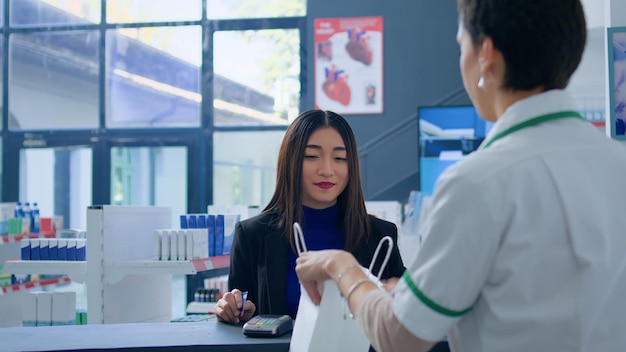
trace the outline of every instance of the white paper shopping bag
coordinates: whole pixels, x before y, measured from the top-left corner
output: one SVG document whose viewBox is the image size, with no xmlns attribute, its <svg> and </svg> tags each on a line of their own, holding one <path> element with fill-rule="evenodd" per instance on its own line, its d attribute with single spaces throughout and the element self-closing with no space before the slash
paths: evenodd
<svg viewBox="0 0 626 352">
<path fill-rule="evenodd" d="M 341 295 L 338 287 L 333 280 L 324 281 L 321 290 L 322 297 L 319 307 L 314 304 L 302 286 L 298 310 L 292 334 L 290 346 L 290 352 L 365 352 L 369 350 L 370 342 L 357 321 L 351 318 L 347 302 Z M 373 282 L 382 287 L 379 277 L 372 275 L 370 271 L 383 242 L 387 240 L 390 244 L 386 257 L 380 269 L 379 276 L 382 272 L 389 258 L 393 240 L 388 236 L 379 245 L 374 255 L 370 269 L 362 268 Z M 294 232 L 296 236 L 296 246 L 299 254 L 307 250 L 303 239 L 302 232 L 297 222 L 294 226 Z"/>
</svg>

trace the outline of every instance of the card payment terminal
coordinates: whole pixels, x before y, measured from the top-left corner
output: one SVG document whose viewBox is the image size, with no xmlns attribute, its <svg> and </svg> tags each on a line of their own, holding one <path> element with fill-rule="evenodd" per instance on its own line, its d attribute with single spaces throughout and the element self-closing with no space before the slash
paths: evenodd
<svg viewBox="0 0 626 352">
<path fill-rule="evenodd" d="M 280 336 L 292 330 L 293 326 L 293 319 L 288 315 L 257 315 L 243 325 L 243 334 L 250 337 L 275 337 Z"/>
</svg>

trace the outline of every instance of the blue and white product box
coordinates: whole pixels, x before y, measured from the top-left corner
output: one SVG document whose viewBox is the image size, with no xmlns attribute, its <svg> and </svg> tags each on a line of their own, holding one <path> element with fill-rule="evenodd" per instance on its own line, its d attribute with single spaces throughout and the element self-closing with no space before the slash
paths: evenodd
<svg viewBox="0 0 626 352">
<path fill-rule="evenodd" d="M 58 240 L 57 252 L 58 254 L 58 260 L 63 261 L 67 260 L 67 241 L 69 240 L 60 238 Z"/>
<path fill-rule="evenodd" d="M 27 327 L 35 327 L 37 324 L 37 294 L 30 292 L 22 295 L 22 326 Z"/>
<path fill-rule="evenodd" d="M 235 229 L 236 224 L 240 221 L 241 216 L 238 214 L 224 214 L 224 231 L 223 250 L 222 255 L 228 255 L 230 254 L 233 241 L 234 237 Z"/>
<path fill-rule="evenodd" d="M 180 228 L 183 229 L 187 229 L 188 227 L 187 215 L 180 215 Z"/>
<path fill-rule="evenodd" d="M 31 260 L 40 260 L 40 240 L 38 239 L 32 239 L 30 240 L 31 244 L 31 249 L 30 256 Z"/>
<path fill-rule="evenodd" d="M 30 239 L 26 238 L 22 238 L 20 242 L 21 252 L 21 260 L 29 260 L 31 259 L 30 254 L 31 248 Z"/>
<path fill-rule="evenodd" d="M 197 216 L 194 214 L 189 214 L 188 217 L 188 228 L 198 228 L 197 223 Z"/>
<path fill-rule="evenodd" d="M 76 317 L 76 312 L 75 314 L 76 306 L 76 292 L 54 292 L 52 296 L 52 314 L 51 325 L 55 326 L 62 325 L 75 325 Z"/>
<path fill-rule="evenodd" d="M 169 230 L 162 230 L 161 233 L 161 259 L 162 261 L 166 261 L 170 260 L 170 239 Z"/>
<path fill-rule="evenodd" d="M 35 295 L 37 295 L 37 326 L 51 326 L 52 322 L 52 296 L 53 296 L 52 292 L 39 292 Z"/>
<path fill-rule="evenodd" d="M 177 257 L 179 261 L 186 260 L 186 251 L 185 234 L 184 230 L 178 230 L 180 231 L 176 231 L 177 241 L 178 242 L 177 247 L 178 250 Z"/>
<path fill-rule="evenodd" d="M 153 260 L 157 261 L 162 259 L 161 258 L 161 246 L 162 246 L 161 242 L 162 230 L 155 230 L 153 234 Z"/>
<path fill-rule="evenodd" d="M 224 214 L 216 214 L 215 217 L 215 256 L 219 256 L 223 255 L 224 233 Z"/>
<path fill-rule="evenodd" d="M 67 245 L 66 260 L 69 261 L 76 261 L 76 239 L 67 239 Z"/>
<path fill-rule="evenodd" d="M 197 222 L 198 228 L 206 228 L 207 226 L 207 214 L 198 214 L 197 217 Z"/>
<path fill-rule="evenodd" d="M 11 284 L 15 285 L 16 284 L 21 284 L 28 283 L 30 280 L 30 274 L 12 274 L 11 277 Z"/>
<path fill-rule="evenodd" d="M 86 259 L 86 239 L 85 239 L 80 238 L 75 240 L 76 242 L 76 260 L 79 261 L 85 261 Z"/>
<path fill-rule="evenodd" d="M 58 260 L 58 239 L 54 238 L 52 238 L 48 240 L 48 246 L 49 260 Z"/>
<path fill-rule="evenodd" d="M 208 257 L 211 257 L 216 255 L 216 238 L 215 234 L 216 218 L 214 214 L 208 214 L 207 217 L 207 222 L 208 238 L 207 242 L 208 248 Z"/>
<path fill-rule="evenodd" d="M 48 239 L 43 238 L 39 240 L 40 244 L 39 249 L 40 247 L 39 254 L 39 259 L 42 260 L 49 260 L 49 243 Z"/>
</svg>

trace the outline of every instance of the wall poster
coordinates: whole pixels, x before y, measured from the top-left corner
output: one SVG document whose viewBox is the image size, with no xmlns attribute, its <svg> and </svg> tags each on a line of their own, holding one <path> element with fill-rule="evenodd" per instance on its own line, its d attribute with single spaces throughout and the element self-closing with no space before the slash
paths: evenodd
<svg viewBox="0 0 626 352">
<path fill-rule="evenodd" d="M 359 17 L 314 19 L 315 68 L 315 109 L 330 110 L 343 115 L 352 114 L 379 114 L 383 112 L 383 19 L 381 15 L 373 17 Z"/>
</svg>

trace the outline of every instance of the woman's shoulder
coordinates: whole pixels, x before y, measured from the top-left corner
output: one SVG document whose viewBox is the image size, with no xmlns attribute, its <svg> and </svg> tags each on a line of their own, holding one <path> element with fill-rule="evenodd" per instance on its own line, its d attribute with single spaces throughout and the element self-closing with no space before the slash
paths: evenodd
<svg viewBox="0 0 626 352">
<path fill-rule="evenodd" d="M 250 218 L 240 221 L 238 225 L 246 232 L 254 232 L 264 230 L 273 229 L 276 218 L 275 214 L 263 212 L 259 214 Z"/>
<path fill-rule="evenodd" d="M 377 217 L 372 215 L 369 215 L 370 223 L 372 227 L 373 228 L 388 229 L 397 231 L 397 227 L 394 223 Z"/>
</svg>

